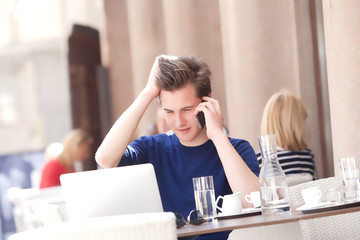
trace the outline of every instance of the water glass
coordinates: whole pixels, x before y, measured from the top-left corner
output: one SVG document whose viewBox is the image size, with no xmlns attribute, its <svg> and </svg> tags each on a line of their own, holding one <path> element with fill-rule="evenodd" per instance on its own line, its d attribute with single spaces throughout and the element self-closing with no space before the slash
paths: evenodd
<svg viewBox="0 0 360 240">
<path fill-rule="evenodd" d="M 342 178 L 344 187 L 345 200 L 348 201 L 353 201 L 360 200 L 360 179 L 359 168 L 359 164 L 356 158 L 354 157 L 348 157 L 346 158 L 340 158 L 339 161 L 339 165 Z"/>
<path fill-rule="evenodd" d="M 206 222 L 210 222 L 214 221 L 216 216 L 218 215 L 216 213 L 215 194 L 213 179 L 213 176 L 205 176 L 201 177 L 193 178 L 194 195 L 195 199 L 196 209 L 200 211 L 202 214 Z"/>
<path fill-rule="evenodd" d="M 344 188 L 342 187 L 330 187 L 327 191 L 327 201 L 329 202 L 336 203 L 340 203 L 344 201 Z"/>
</svg>

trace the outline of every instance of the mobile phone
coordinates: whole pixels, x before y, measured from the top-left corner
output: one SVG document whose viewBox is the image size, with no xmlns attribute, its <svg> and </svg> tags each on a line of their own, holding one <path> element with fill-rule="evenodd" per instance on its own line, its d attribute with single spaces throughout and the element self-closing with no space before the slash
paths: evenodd
<svg viewBox="0 0 360 240">
<path fill-rule="evenodd" d="M 201 110 L 196 116 L 196 120 L 198 125 L 200 129 L 204 128 L 205 124 L 205 119 L 204 114 Z"/>
</svg>

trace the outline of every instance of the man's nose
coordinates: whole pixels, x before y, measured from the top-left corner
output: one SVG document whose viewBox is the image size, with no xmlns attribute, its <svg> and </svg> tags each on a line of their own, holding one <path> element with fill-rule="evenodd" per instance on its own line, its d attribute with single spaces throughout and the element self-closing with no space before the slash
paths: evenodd
<svg viewBox="0 0 360 240">
<path fill-rule="evenodd" d="M 177 113 L 176 116 L 175 123 L 177 127 L 183 126 L 185 123 L 185 119 L 182 113 L 180 112 L 181 113 Z"/>
</svg>

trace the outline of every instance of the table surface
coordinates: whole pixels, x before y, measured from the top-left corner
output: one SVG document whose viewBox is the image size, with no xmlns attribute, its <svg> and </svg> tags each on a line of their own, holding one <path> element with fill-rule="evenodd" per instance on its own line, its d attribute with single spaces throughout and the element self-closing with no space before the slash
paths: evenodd
<svg viewBox="0 0 360 240">
<path fill-rule="evenodd" d="M 232 219 L 220 220 L 210 223 L 205 223 L 201 225 L 196 226 L 192 225 L 187 225 L 177 230 L 178 237 L 206 234 L 210 233 L 226 231 L 237 229 L 253 227 L 285 223 L 296 222 L 300 220 L 304 220 L 323 217 L 349 213 L 353 212 L 360 211 L 360 206 L 354 207 L 327 211 L 315 213 L 309 213 L 305 214 L 299 211 L 292 209 L 291 213 L 284 214 L 280 215 L 260 215 L 237 218 Z"/>
</svg>

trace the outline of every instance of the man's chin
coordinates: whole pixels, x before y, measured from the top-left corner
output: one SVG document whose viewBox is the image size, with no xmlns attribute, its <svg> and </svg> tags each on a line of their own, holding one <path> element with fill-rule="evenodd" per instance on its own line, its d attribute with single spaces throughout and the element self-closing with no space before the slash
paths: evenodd
<svg viewBox="0 0 360 240">
<path fill-rule="evenodd" d="M 191 138 L 187 136 L 185 137 L 186 136 L 181 136 L 181 134 L 176 134 L 179 139 L 179 140 L 183 145 L 187 146 L 191 146 L 193 141 L 193 138 Z"/>
</svg>

